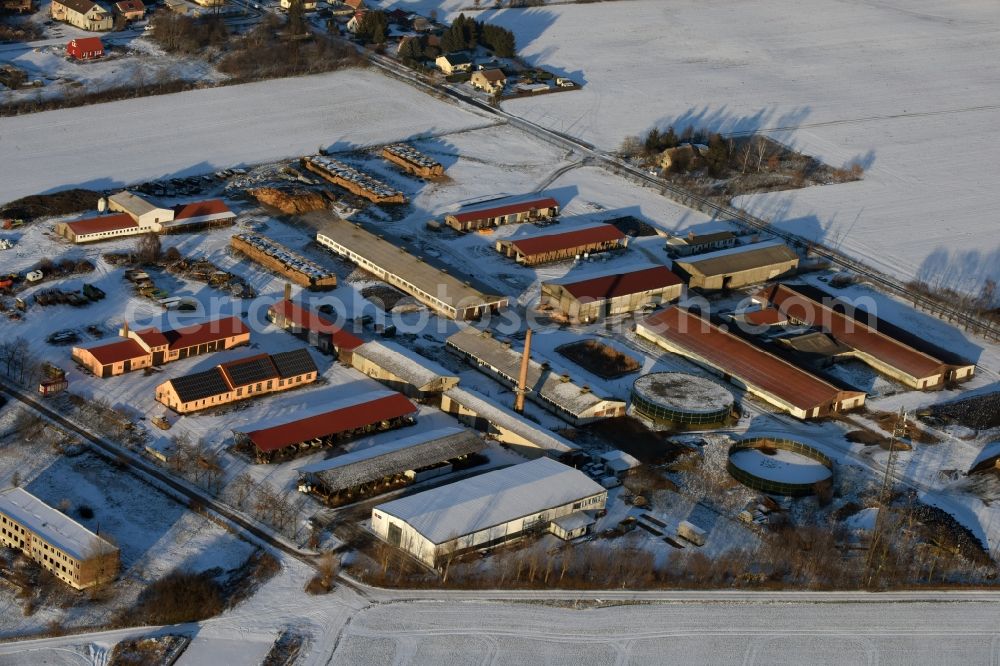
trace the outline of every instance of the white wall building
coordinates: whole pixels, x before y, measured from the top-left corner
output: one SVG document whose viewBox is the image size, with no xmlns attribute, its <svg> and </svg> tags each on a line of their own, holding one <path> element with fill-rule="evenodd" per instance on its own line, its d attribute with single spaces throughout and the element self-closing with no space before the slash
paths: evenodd
<svg viewBox="0 0 1000 666">
<path fill-rule="evenodd" d="M 604 509 L 608 491 L 579 471 L 545 457 L 487 473 L 379 505 L 372 509 L 371 526 L 375 534 L 392 545 L 401 548 L 430 566 L 436 566 L 447 558 L 466 551 L 486 548 L 519 538 L 529 531 L 540 530 L 565 534 L 567 530 L 553 527 L 553 521 L 578 513 Z M 572 536 L 580 536 L 577 529 Z"/>
</svg>

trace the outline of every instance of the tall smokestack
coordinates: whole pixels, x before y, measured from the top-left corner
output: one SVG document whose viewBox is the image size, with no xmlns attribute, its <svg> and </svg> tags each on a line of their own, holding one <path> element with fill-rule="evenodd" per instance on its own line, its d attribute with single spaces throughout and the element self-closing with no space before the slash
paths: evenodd
<svg viewBox="0 0 1000 666">
<path fill-rule="evenodd" d="M 527 391 L 527 376 L 529 364 L 532 329 L 528 328 L 526 332 L 524 347 L 516 390 L 516 399 L 514 408 L 517 413 L 523 412 L 525 395 Z"/>
<path fill-rule="evenodd" d="M 126 319 L 123 323 L 121 330 L 121 336 L 127 338 L 129 334 L 129 326 L 127 321 Z"/>
<path fill-rule="evenodd" d="M 284 288 L 284 300 L 289 301 L 291 298 L 291 287 L 292 287 L 290 283 L 286 282 Z"/>
</svg>

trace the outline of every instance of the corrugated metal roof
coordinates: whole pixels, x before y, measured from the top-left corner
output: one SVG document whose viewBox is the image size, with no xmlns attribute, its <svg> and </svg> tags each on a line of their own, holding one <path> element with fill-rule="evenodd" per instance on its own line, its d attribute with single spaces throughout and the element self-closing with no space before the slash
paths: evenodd
<svg viewBox="0 0 1000 666">
<path fill-rule="evenodd" d="M 299 468 L 300 473 L 314 475 L 332 493 L 410 470 L 415 470 L 483 450 L 486 446 L 485 442 L 474 432 L 460 428 L 443 428 L 344 454 L 327 460 Z"/>
<path fill-rule="evenodd" d="M 394 343 L 387 341 L 369 341 L 358 347 L 353 351 L 353 355 L 368 359 L 380 367 L 390 372 L 418 389 L 441 378 L 453 378 L 457 383 L 458 377 L 435 362 L 413 351 Z"/>
<path fill-rule="evenodd" d="M 515 412 L 496 404 L 480 393 L 466 388 L 456 387 L 445 391 L 444 395 L 453 401 L 472 411 L 479 417 L 515 434 L 533 444 L 540 449 L 555 454 L 560 454 L 575 451 L 579 448 L 574 443 Z"/>
<path fill-rule="evenodd" d="M 626 239 L 625 235 L 611 224 L 600 224 L 594 226 L 509 240 L 510 244 L 517 248 L 519 252 L 527 256 L 531 256 L 561 250 L 568 250 L 591 244 Z"/>
<path fill-rule="evenodd" d="M 401 417 L 418 412 L 417 407 L 401 394 L 376 392 L 361 397 L 351 404 L 318 415 L 263 429 L 247 432 L 246 435 L 255 446 L 262 451 L 273 451 L 302 442 L 333 435 L 383 421 Z"/>
<path fill-rule="evenodd" d="M 50 544 L 78 559 L 83 559 L 93 554 L 96 546 L 100 544 L 102 550 L 109 549 L 115 551 L 119 550 L 104 539 L 28 492 L 20 488 L 14 488 L 0 492 L 0 512 L 29 529 Z"/>
<path fill-rule="evenodd" d="M 843 395 L 864 395 L 857 392 L 844 391 L 741 339 L 721 330 L 707 321 L 677 306 L 672 306 L 649 317 L 639 324 L 645 331 L 669 341 L 675 346 L 689 351 L 709 363 L 717 369 L 803 410 L 810 410 L 837 400 Z"/>
<path fill-rule="evenodd" d="M 488 205 L 470 206 L 448 215 L 458 221 L 463 222 L 526 212 L 536 209 L 542 209 L 558 207 L 558 202 L 549 196 L 542 198 L 536 198 L 501 204 L 492 203 Z"/>
<path fill-rule="evenodd" d="M 321 315 L 305 308 L 290 300 L 283 300 L 271 305 L 272 310 L 297 326 L 306 330 L 330 335 L 335 346 L 339 349 L 353 350 L 364 343 L 361 339 L 349 332 L 335 325 Z"/>
<path fill-rule="evenodd" d="M 126 213 L 114 214 L 91 218 L 84 219 L 66 223 L 66 226 L 70 229 L 77 235 L 84 235 L 130 228 L 138 228 L 138 224 Z"/>
<path fill-rule="evenodd" d="M 798 259 L 797 255 L 784 243 L 777 241 L 770 241 L 721 250 L 682 259 L 676 259 L 673 265 L 681 267 L 689 274 L 707 276 L 722 275 L 760 268 L 770 265 L 783 263 Z"/>
<path fill-rule="evenodd" d="M 376 506 L 374 510 L 393 516 L 405 522 L 432 542 L 438 544 L 491 527 L 501 525 L 516 519 L 607 492 L 604 488 L 579 471 L 547 458 L 539 459 L 490 472 Z"/>
<path fill-rule="evenodd" d="M 578 300 L 591 302 L 611 299 L 651 290 L 658 290 L 682 284 L 682 280 L 664 266 L 653 266 L 626 272 L 599 276 L 577 281 L 550 281 L 542 284 L 559 284 Z"/>
<path fill-rule="evenodd" d="M 856 350 L 869 355 L 916 378 L 924 378 L 943 373 L 947 366 L 944 362 L 877 331 L 858 320 L 841 313 L 784 285 L 776 285 L 762 291 L 759 295 L 791 318 L 822 329 L 844 344 Z"/>
<path fill-rule="evenodd" d="M 200 217 L 213 216 L 219 219 L 234 217 L 236 216 L 225 203 L 220 199 L 213 199 L 204 201 L 192 202 L 174 207 L 174 222 Z"/>
</svg>

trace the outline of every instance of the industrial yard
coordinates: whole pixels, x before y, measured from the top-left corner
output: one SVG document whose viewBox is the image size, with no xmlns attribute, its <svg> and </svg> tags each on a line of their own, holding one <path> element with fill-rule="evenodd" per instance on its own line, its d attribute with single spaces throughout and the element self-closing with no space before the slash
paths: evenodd
<svg viewBox="0 0 1000 666">
<path fill-rule="evenodd" d="M 875 272 L 815 238 L 806 240 L 721 202 L 686 193 L 617 154 L 584 142 L 539 110 L 549 96 L 509 103 L 536 119 L 528 124 L 495 103 L 468 102 L 458 85 L 429 89 L 419 72 L 381 76 L 390 59 L 371 48 L 369 69 L 236 86 L 193 91 L 104 105 L 106 123 L 143 113 L 147 124 L 189 118 L 189 133 L 150 133 L 147 145 L 112 143 L 93 154 L 86 179 L 40 155 L 78 156 L 89 148 L 75 135 L 95 107 L 50 112 L 63 141 L 14 117 L 20 167 L 1 171 L 0 255 L 0 662 L 28 663 L 1 641 L 34 637 L 45 660 L 56 650 L 104 664 L 111 648 L 183 653 L 177 663 L 448 663 L 463 648 L 472 660 L 662 661 L 674 633 L 629 636 L 650 621 L 627 609 L 648 605 L 649 615 L 686 626 L 660 603 L 722 589 L 717 613 L 691 606 L 713 623 L 747 602 L 764 618 L 790 623 L 789 590 L 798 593 L 803 615 L 862 590 L 921 604 L 992 588 L 1000 555 L 1000 427 L 995 416 L 1000 353 L 991 303 L 942 300 L 905 282 L 907 275 Z M 790 652 L 763 631 L 750 652 L 715 643 L 710 661 L 779 661 Z M 276 130 L 263 122 L 282 93 L 317 119 Z M 991 650 L 940 639 L 919 658 L 945 664 Z M 817 660 L 858 657 L 832 633 L 814 639 Z M 593 629 L 593 641 L 553 643 L 551 625 Z M 246 122 L 215 122 L 204 108 L 233 103 Z M 490 613 L 512 634 L 474 640 Z M 541 16 L 549 9 L 503 9 L 501 21 L 525 29 L 515 12 Z M 586 87 L 553 105 L 593 101 L 589 79 Z M 902 603 L 863 626 L 909 616 Z M 832 627 L 863 634 L 854 617 L 838 616 Z M 854 182 L 821 185 L 849 198 Z M 526 639 L 525 617 L 547 625 Z M 993 629 L 969 628 L 972 643 Z"/>
</svg>

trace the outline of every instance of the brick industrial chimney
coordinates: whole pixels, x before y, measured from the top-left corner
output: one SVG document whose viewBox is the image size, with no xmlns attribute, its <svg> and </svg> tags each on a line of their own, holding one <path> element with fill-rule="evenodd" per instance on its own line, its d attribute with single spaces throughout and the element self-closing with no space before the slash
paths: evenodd
<svg viewBox="0 0 1000 666">
<path fill-rule="evenodd" d="M 516 399 L 514 408 L 517 413 L 523 412 L 525 395 L 528 390 L 526 386 L 530 355 L 530 348 L 532 331 L 529 327 L 526 332 L 524 347 L 516 389 Z"/>
<path fill-rule="evenodd" d="M 291 298 L 291 289 L 292 285 L 286 281 L 284 288 L 284 300 L 289 301 Z"/>
</svg>

